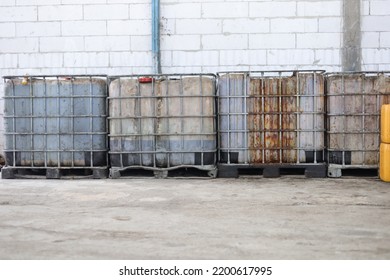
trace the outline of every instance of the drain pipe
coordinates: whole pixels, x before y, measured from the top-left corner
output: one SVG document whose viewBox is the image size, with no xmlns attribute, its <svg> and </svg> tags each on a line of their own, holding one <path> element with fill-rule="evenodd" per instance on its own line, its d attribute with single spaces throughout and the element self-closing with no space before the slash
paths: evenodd
<svg viewBox="0 0 390 280">
<path fill-rule="evenodd" d="M 153 69 L 155 74 L 161 74 L 161 66 L 160 45 L 160 1 L 158 0 L 152 0 L 152 47 L 153 65 Z"/>
</svg>

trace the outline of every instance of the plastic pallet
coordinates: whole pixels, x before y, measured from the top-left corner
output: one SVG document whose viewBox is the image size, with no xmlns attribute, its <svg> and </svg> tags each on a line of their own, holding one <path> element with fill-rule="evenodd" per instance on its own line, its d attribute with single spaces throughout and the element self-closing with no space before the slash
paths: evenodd
<svg viewBox="0 0 390 280">
<path fill-rule="evenodd" d="M 350 166 L 334 165 L 330 164 L 328 167 L 327 176 L 331 178 L 339 178 L 344 176 L 365 177 L 377 177 L 378 175 L 378 168 L 380 167 L 362 166 Z"/>
<path fill-rule="evenodd" d="M 161 169 L 155 170 L 147 168 L 136 168 L 131 167 L 127 168 L 110 168 L 109 176 L 111 179 L 128 178 L 137 178 L 150 177 L 158 179 L 164 179 L 169 177 L 174 178 L 215 178 L 217 174 L 217 169 L 199 169 L 195 167 L 182 167 L 174 169 Z"/>
<path fill-rule="evenodd" d="M 283 164 L 262 164 L 258 165 L 230 164 L 219 164 L 218 167 L 218 178 L 237 178 L 241 175 L 246 174 L 259 175 L 263 175 L 264 178 L 277 178 L 283 175 L 292 175 L 301 174 L 308 178 L 325 178 L 327 174 L 327 169 L 325 164 L 301 164 L 297 165 Z"/>
<path fill-rule="evenodd" d="M 2 167 L 1 173 L 2 179 L 18 179 L 16 178 L 27 179 L 41 178 L 52 179 L 71 179 L 75 178 L 80 179 L 91 179 L 89 178 L 98 179 L 104 179 L 108 177 L 108 169 L 106 168 L 49 168 L 30 168 L 22 167 L 24 168 L 12 167 Z"/>
</svg>

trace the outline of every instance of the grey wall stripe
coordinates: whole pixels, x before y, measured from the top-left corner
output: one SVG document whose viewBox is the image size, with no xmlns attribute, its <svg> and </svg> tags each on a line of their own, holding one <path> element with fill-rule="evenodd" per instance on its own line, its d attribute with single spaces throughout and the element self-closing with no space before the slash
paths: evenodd
<svg viewBox="0 0 390 280">
<path fill-rule="evenodd" d="M 343 71 L 361 71 L 361 0 L 344 0 L 343 3 L 343 36 L 342 59 L 342 67 Z"/>
</svg>

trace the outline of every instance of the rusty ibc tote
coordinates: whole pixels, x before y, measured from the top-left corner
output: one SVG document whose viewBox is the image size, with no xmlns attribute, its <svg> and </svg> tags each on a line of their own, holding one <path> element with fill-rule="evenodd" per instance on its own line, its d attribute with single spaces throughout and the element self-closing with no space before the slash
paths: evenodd
<svg viewBox="0 0 390 280">
<path fill-rule="evenodd" d="M 131 76 L 110 77 L 109 96 L 109 118 L 110 160 L 111 164 L 110 177 L 117 178 L 125 176 L 152 175 L 158 178 L 164 178 L 168 176 L 186 176 L 190 175 L 212 177 L 216 177 L 216 119 L 215 96 L 215 74 L 190 74 L 182 75 L 176 74 L 174 75 Z"/>
<path fill-rule="evenodd" d="M 106 118 L 107 78 L 103 76 L 32 76 L 24 77 L 16 76 L 4 77 L 5 83 L 4 99 L 5 103 L 4 123 L 5 127 L 5 149 L 6 165 L 2 170 L 2 178 L 31 177 L 38 175 L 48 178 L 59 178 L 66 175 L 99 178 L 106 178 L 108 169 L 107 162 L 107 139 Z"/>
<path fill-rule="evenodd" d="M 390 103 L 390 78 L 389 73 L 379 72 L 360 72 L 356 73 L 329 73 L 326 75 L 327 87 L 327 117 L 328 153 L 328 177 L 341 177 L 343 170 L 354 169 L 373 169 L 376 173 L 379 163 L 380 133 L 380 111 L 382 105 Z"/>
<path fill-rule="evenodd" d="M 220 177 L 238 177 L 240 173 L 253 172 L 268 177 L 277 177 L 282 172 L 292 173 L 301 172 L 308 177 L 326 177 L 326 171 L 324 151 L 325 114 L 324 83 L 323 71 L 265 71 L 261 72 L 218 73 L 219 138 L 218 167 Z"/>
</svg>

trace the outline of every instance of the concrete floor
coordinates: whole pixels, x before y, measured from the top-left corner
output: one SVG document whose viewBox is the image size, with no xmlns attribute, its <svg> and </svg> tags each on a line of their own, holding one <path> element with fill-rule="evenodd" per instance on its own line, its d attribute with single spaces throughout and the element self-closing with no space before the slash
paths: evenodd
<svg viewBox="0 0 390 280">
<path fill-rule="evenodd" d="M 172 179 L 161 180 L 149 179 L 87 180 L 0 180 L 0 259 L 390 259 L 390 184 L 367 178 L 341 179 L 307 179 L 300 177 L 283 177 L 279 179 L 250 178 L 205 180 L 197 179 L 188 180 Z"/>
</svg>

